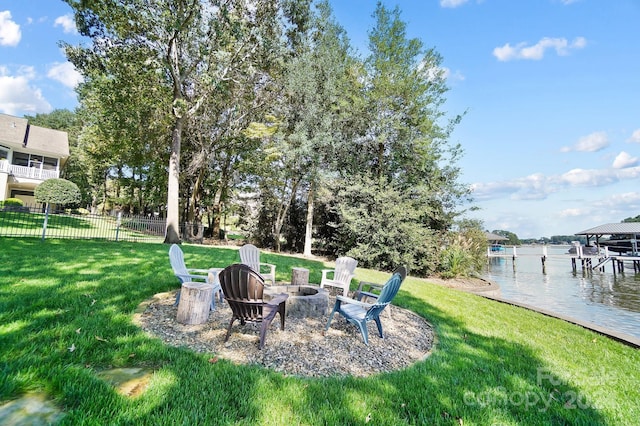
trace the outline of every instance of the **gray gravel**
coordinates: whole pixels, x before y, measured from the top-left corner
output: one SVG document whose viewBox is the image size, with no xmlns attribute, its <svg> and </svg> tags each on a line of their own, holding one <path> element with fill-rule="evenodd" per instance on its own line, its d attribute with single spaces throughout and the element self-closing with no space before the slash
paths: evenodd
<svg viewBox="0 0 640 426">
<path fill-rule="evenodd" d="M 189 348 L 199 353 L 210 353 L 212 363 L 221 357 L 239 364 L 256 364 L 289 375 L 310 377 L 351 376 L 362 377 L 405 368 L 427 356 L 433 345 L 434 335 L 431 325 L 422 318 L 410 311 L 391 305 L 383 313 L 381 318 L 385 339 L 380 339 L 374 322 L 368 322 L 369 346 L 365 345 L 357 327 L 347 322 L 340 315 L 336 314 L 328 331 L 323 332 L 329 315 L 318 318 L 286 318 L 284 331 L 280 331 L 278 315 L 273 321 L 266 337 L 265 347 L 259 351 L 259 325 L 249 324 L 242 326 L 235 321 L 228 342 L 222 342 L 232 314 L 228 304 L 219 305 L 210 314 L 208 322 L 198 325 L 183 325 L 176 321 L 177 307 L 173 306 L 176 293 L 162 293 L 142 304 L 136 317 L 137 324 L 145 331 L 172 346 Z M 331 310 L 335 299 L 331 298 L 329 306 Z"/>
</svg>

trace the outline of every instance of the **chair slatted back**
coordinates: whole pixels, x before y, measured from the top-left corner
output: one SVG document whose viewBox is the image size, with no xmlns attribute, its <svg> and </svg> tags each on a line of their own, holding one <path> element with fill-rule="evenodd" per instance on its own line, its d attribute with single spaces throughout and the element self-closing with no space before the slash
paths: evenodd
<svg viewBox="0 0 640 426">
<path fill-rule="evenodd" d="M 185 277 L 188 277 L 189 273 L 185 264 L 183 251 L 181 249 L 177 244 L 172 244 L 169 251 L 170 263 L 175 275 L 182 281 L 184 281 Z"/>
<path fill-rule="evenodd" d="M 258 248 L 254 245 L 250 244 L 244 244 L 239 250 L 240 257 L 241 263 L 246 265 L 255 271 L 259 273 L 260 271 L 260 252 Z"/>
<path fill-rule="evenodd" d="M 389 305 L 398 292 L 401 285 L 404 279 L 402 275 L 402 271 L 394 272 L 394 273 L 383 287 L 376 303 L 369 308 L 365 316 L 368 319 L 372 319 L 378 317 L 388 304 Z M 406 268 L 405 270 L 405 278 L 406 276 Z"/>
<path fill-rule="evenodd" d="M 244 264 L 234 264 L 226 268 L 219 273 L 219 279 L 225 299 L 229 304 L 232 310 L 234 317 L 240 319 L 242 323 L 246 321 L 253 322 L 258 322 L 262 321 L 263 307 L 264 282 L 261 276 L 250 267 Z"/>
<path fill-rule="evenodd" d="M 357 260 L 350 257 L 339 257 L 336 261 L 336 267 L 335 267 L 333 280 L 339 282 L 349 282 L 353 276 L 355 272 L 357 265 Z"/>
</svg>

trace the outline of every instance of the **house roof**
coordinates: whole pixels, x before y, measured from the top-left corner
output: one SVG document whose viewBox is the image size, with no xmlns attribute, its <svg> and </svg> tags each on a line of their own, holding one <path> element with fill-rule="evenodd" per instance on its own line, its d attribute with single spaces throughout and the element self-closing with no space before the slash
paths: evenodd
<svg viewBox="0 0 640 426">
<path fill-rule="evenodd" d="M 15 117 L 4 114 L 0 114 L 0 144 L 18 150 L 25 150 L 43 155 L 66 159 L 69 155 L 69 149 L 68 136 L 66 132 L 30 125 L 27 119 Z"/>
<path fill-rule="evenodd" d="M 605 224 L 576 233 L 575 235 L 602 235 L 625 234 L 640 234 L 640 222 L 625 222 L 623 223 L 615 223 Z"/>
<path fill-rule="evenodd" d="M 18 147 L 22 145 L 24 141 L 28 123 L 28 119 L 14 117 L 0 113 L 0 144 L 7 145 L 11 147 Z"/>
</svg>

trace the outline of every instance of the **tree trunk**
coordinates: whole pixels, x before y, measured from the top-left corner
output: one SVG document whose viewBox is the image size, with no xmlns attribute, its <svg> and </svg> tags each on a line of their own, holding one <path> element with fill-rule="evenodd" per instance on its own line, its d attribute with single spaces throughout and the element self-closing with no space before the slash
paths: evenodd
<svg viewBox="0 0 640 426">
<path fill-rule="evenodd" d="M 180 243 L 179 222 L 179 184 L 180 162 L 180 156 L 182 129 L 184 124 L 184 117 L 177 117 L 172 135 L 171 153 L 169 163 L 168 187 L 167 202 L 167 210 L 166 233 L 164 243 L 169 244 Z"/>
<path fill-rule="evenodd" d="M 298 186 L 300 182 L 301 178 L 297 178 L 292 185 L 291 193 L 287 199 L 282 201 L 279 209 L 277 215 L 273 233 L 275 242 L 275 250 L 278 254 L 280 251 L 280 241 L 281 231 L 290 206 L 297 191 Z M 286 190 L 286 184 L 285 187 Z"/>
<path fill-rule="evenodd" d="M 185 324 L 200 324 L 205 323 L 208 319 L 210 309 L 213 295 L 213 289 L 212 285 L 208 283 L 190 282 L 182 283 L 180 299 L 178 307 L 176 320 L 180 323 Z"/>
<path fill-rule="evenodd" d="M 304 250 L 303 255 L 306 257 L 310 257 L 312 254 L 312 233 L 313 225 L 314 203 L 314 186 L 312 182 L 309 188 L 308 195 L 308 199 L 306 221 L 305 237 Z"/>
<path fill-rule="evenodd" d="M 201 167 L 194 183 L 190 199 L 188 212 L 187 219 L 188 222 L 192 222 L 194 223 L 200 221 L 199 214 L 196 210 L 200 205 L 200 201 L 202 197 L 202 191 L 203 183 L 205 175 L 205 168 Z"/>
<path fill-rule="evenodd" d="M 213 238 L 219 238 L 221 227 L 221 217 L 223 210 L 223 205 L 227 200 L 228 188 L 231 175 L 231 165 L 232 161 L 231 156 L 227 156 L 223 167 L 222 167 L 220 180 L 214 196 L 214 201 L 212 206 L 213 224 L 212 234 Z M 226 238 L 226 232 L 225 234 L 225 240 Z"/>
</svg>

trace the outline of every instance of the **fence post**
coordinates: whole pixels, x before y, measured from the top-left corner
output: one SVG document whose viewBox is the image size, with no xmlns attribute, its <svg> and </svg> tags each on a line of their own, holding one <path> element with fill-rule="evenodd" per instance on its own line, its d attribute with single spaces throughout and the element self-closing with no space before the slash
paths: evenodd
<svg viewBox="0 0 640 426">
<path fill-rule="evenodd" d="M 49 208 L 49 204 L 47 201 L 45 209 L 45 216 L 43 225 L 42 236 L 42 241 L 46 240 L 45 239 L 46 231 L 48 222 Z"/>
<path fill-rule="evenodd" d="M 116 234 L 115 240 L 117 243 L 119 236 L 119 229 L 121 225 L 121 217 L 122 213 L 120 212 L 118 212 L 117 217 Z"/>
</svg>

